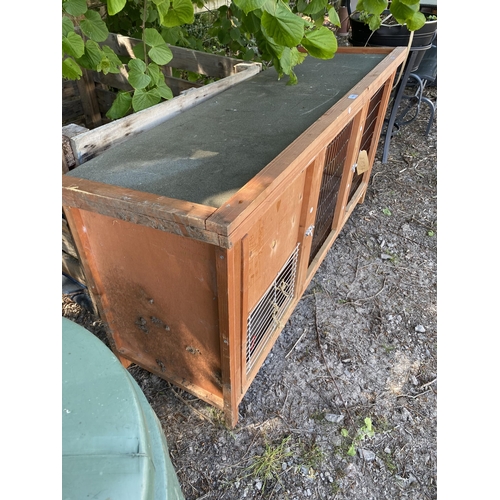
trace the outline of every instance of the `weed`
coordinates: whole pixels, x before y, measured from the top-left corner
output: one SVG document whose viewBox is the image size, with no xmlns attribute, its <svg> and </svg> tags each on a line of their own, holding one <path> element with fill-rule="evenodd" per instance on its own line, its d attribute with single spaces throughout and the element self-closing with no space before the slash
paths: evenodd
<svg viewBox="0 0 500 500">
<path fill-rule="evenodd" d="M 303 463 L 307 468 L 312 469 L 316 469 L 320 466 L 326 456 L 320 446 L 317 443 L 313 442 L 310 444 L 302 443 L 302 449 L 303 447 L 302 455 Z"/>
<path fill-rule="evenodd" d="M 367 438 L 371 438 L 375 435 L 375 431 L 373 427 L 371 419 L 367 416 L 364 420 L 364 425 L 357 429 L 353 437 L 351 438 L 348 430 L 344 428 L 341 431 L 342 436 L 345 438 L 350 439 L 350 444 L 346 453 L 350 456 L 355 456 L 357 449 L 361 442 Z"/>
<path fill-rule="evenodd" d="M 389 208 L 385 207 L 382 211 L 386 216 L 391 216 L 392 214 L 392 213 Z"/>
<path fill-rule="evenodd" d="M 279 475 L 282 471 L 282 465 L 286 460 L 289 457 L 293 455 L 289 443 L 291 436 L 288 436 L 283 438 L 279 444 L 273 445 L 266 443 L 264 453 L 261 455 L 254 456 L 252 463 L 248 468 L 252 476 L 256 479 L 260 479 L 263 484 L 262 491 L 264 491 L 268 480 L 279 480 Z"/>
<path fill-rule="evenodd" d="M 381 345 L 384 349 L 387 352 L 385 353 L 389 353 L 395 349 L 395 347 L 393 346 L 388 345 L 384 344 L 381 344 Z"/>
<path fill-rule="evenodd" d="M 384 463 L 387 469 L 392 473 L 396 473 L 398 468 L 393 459 L 392 455 L 389 453 L 383 453 L 380 457 L 381 459 Z"/>
</svg>

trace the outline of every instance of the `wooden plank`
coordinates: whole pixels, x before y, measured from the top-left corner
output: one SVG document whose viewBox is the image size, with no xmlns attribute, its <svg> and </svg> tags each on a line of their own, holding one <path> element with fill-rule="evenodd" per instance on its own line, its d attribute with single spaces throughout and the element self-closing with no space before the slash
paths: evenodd
<svg viewBox="0 0 500 500">
<path fill-rule="evenodd" d="M 269 194 L 270 190 L 278 189 L 281 183 L 286 182 L 287 178 L 295 176 L 295 170 L 303 168 L 304 163 L 308 162 L 311 157 L 315 157 L 357 112 L 363 108 L 373 95 L 395 71 L 404 59 L 406 51 L 406 47 L 398 47 L 391 50 L 388 56 L 373 70 L 352 88 L 350 94 L 358 96 L 353 99 L 347 95 L 342 98 L 334 105 L 318 120 L 253 178 L 246 185 L 211 216 L 207 223 L 207 228 L 226 236 L 230 235 L 249 215 L 254 210 L 259 207 Z"/>
<path fill-rule="evenodd" d="M 62 83 L 62 99 L 79 98 L 78 89 L 76 81 L 70 80 L 64 80 L 63 78 Z"/>
<path fill-rule="evenodd" d="M 391 78 L 388 79 L 384 87 L 380 105 L 379 113 L 377 117 L 372 138 L 372 141 L 368 148 L 369 152 L 369 168 L 363 175 L 362 183 L 368 185 L 372 171 L 378 144 L 385 119 L 385 111 L 387 108 L 391 93 L 396 73 L 394 73 Z M 363 203 L 366 195 L 367 189 L 365 189 L 357 202 Z"/>
<path fill-rule="evenodd" d="M 62 124 L 65 125 L 71 123 L 76 123 L 80 124 L 85 125 L 85 119 L 81 100 L 78 96 L 78 98 L 68 100 L 64 100 L 62 104 Z"/>
<path fill-rule="evenodd" d="M 194 88 L 175 98 L 109 123 L 95 129 L 76 136 L 71 139 L 72 147 L 76 154 L 77 165 L 79 165 L 108 149 L 143 131 L 148 130 L 188 109 L 193 107 L 218 94 L 228 88 L 250 78 L 261 71 L 262 66 L 259 62 L 251 64 L 242 64 L 245 70 L 238 73 L 199 88 Z"/>
<path fill-rule="evenodd" d="M 79 257 L 67 222 L 63 217 L 62 219 L 62 250 L 66 253 L 79 260 Z"/>
<path fill-rule="evenodd" d="M 175 234 L 184 236 L 219 246 L 221 242 L 218 235 L 205 229 L 206 219 L 214 212 L 214 208 L 156 195 L 73 177 L 63 176 L 63 206 L 72 207 L 95 212 L 122 220 L 146 226 Z"/>
<path fill-rule="evenodd" d="M 222 380 L 225 423 L 230 428 L 234 428 L 238 420 L 238 404 L 242 393 L 241 388 L 241 339 L 240 330 L 241 290 L 238 279 L 241 275 L 241 253 L 240 244 L 231 250 L 223 249 L 216 249 L 216 256 L 218 302 L 219 308 L 219 323 L 221 358 Z"/>
<path fill-rule="evenodd" d="M 62 173 L 63 175 L 68 172 L 69 172 L 68 162 L 67 162 L 65 154 L 63 148 L 62 153 Z"/>
<path fill-rule="evenodd" d="M 174 57 L 167 66 L 190 71 L 218 78 L 224 78 L 236 72 L 234 67 L 243 61 L 237 59 L 203 52 L 176 46 L 168 45 Z M 108 45 L 119 55 L 134 58 L 133 47 L 143 42 L 141 40 L 111 33 L 103 44 Z"/>
<path fill-rule="evenodd" d="M 213 402 L 222 399 L 222 375 L 221 370 L 216 272 L 216 247 L 205 243 L 107 217 L 93 212 L 79 211 L 78 228 L 71 227 L 73 232 L 77 231 L 83 244 L 82 260 L 92 271 L 97 294 L 101 303 L 101 318 L 106 322 L 118 353 L 125 358 L 197 395 Z"/>
<path fill-rule="evenodd" d="M 82 77 L 77 82 L 85 117 L 85 121 L 88 128 L 93 128 L 101 126 L 101 116 L 95 94 L 95 86 L 91 72 L 84 69 L 82 71 Z"/>
<path fill-rule="evenodd" d="M 369 107 L 369 100 L 362 109 L 355 115 L 351 132 L 351 136 L 349 139 L 346 154 L 346 159 L 343 168 L 332 225 L 332 230 L 339 232 L 346 222 L 345 209 L 350 191 L 351 184 L 353 177 L 353 172 L 352 167 L 357 162 L 363 131 L 363 127 Z"/>
<path fill-rule="evenodd" d="M 101 316 L 104 306 L 101 302 L 101 298 L 97 293 L 97 288 L 96 283 L 99 279 L 93 264 L 89 242 L 81 217 L 81 212 L 77 209 L 63 208 L 65 218 L 68 222 L 68 226 L 70 227 L 76 249 L 79 256 L 79 264 L 83 271 L 83 276 L 95 311 L 99 311 Z M 109 339 L 109 331 L 108 336 Z"/>
<path fill-rule="evenodd" d="M 309 227 L 314 231 L 314 223 L 316 218 L 324 165 L 326 152 L 326 147 L 307 167 L 304 189 L 304 198 L 299 229 L 299 236 L 300 250 L 296 282 L 297 291 L 302 295 L 303 284 L 307 271 L 313 237 L 312 239 L 313 232 L 309 234 Z"/>
<path fill-rule="evenodd" d="M 190 82 L 182 79 L 170 76 L 165 76 L 165 82 L 171 90 L 174 96 L 179 96 L 183 92 L 188 91 L 193 88 L 199 88 L 203 86 L 202 84 L 194 82 Z"/>
<path fill-rule="evenodd" d="M 63 163 L 63 173 L 65 173 L 65 165 L 69 171 L 74 168 L 76 164 L 75 156 L 71 146 L 71 138 L 79 134 L 87 131 L 88 129 L 82 126 L 73 123 L 62 127 L 62 141 Z"/>
<path fill-rule="evenodd" d="M 82 267 L 80 261 L 73 256 L 63 251 L 62 254 L 62 273 L 72 278 L 78 282 L 85 285 L 86 283 L 86 278 Z"/>
</svg>

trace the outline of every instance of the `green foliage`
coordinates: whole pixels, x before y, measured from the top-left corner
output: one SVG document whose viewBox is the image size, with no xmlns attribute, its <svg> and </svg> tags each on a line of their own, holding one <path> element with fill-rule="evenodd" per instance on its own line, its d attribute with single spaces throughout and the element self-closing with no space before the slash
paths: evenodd
<svg viewBox="0 0 500 500">
<path fill-rule="evenodd" d="M 355 9 L 361 12 L 360 20 L 364 21 L 368 25 L 371 30 L 377 30 L 381 24 L 381 13 L 389 7 L 391 13 L 398 23 L 402 24 L 406 24 L 409 31 L 415 31 L 419 29 L 425 24 L 426 20 L 425 16 L 420 11 L 420 0 L 392 0 L 389 4 L 387 0 L 359 0 Z"/>
<path fill-rule="evenodd" d="M 375 435 L 375 431 L 373 427 L 371 419 L 367 416 L 364 420 L 364 424 L 356 430 L 354 437 L 350 441 L 347 451 L 347 455 L 351 456 L 355 456 L 357 449 L 361 442 L 367 438 L 371 438 Z M 350 439 L 350 435 L 347 429 L 343 428 L 341 431 L 341 435 L 345 438 Z"/>
<path fill-rule="evenodd" d="M 282 463 L 286 461 L 287 458 L 292 456 L 293 454 L 289 444 L 291 436 L 287 436 L 281 440 L 281 442 L 275 445 L 266 442 L 264 453 L 254 456 L 251 464 L 248 468 L 252 476 L 262 481 L 263 485 L 262 489 L 265 490 L 267 481 L 279 479 L 279 475 L 282 471 Z"/>
<path fill-rule="evenodd" d="M 288 75 L 287 85 L 297 84 L 297 77 L 293 69 L 309 55 L 321 59 L 331 59 L 337 51 L 337 43 L 334 33 L 323 25 L 326 19 L 340 27 L 336 0 L 237 0 L 210 13 L 209 29 L 204 33 L 194 32 L 195 18 L 193 5 L 203 6 L 205 0 L 108 0 L 102 4 L 85 0 L 62 0 L 62 26 L 63 78 L 80 79 L 83 69 L 117 74 L 124 65 L 128 71 L 128 79 L 133 90 L 128 93 L 120 92 L 107 116 L 114 119 L 133 111 L 143 109 L 173 96 L 159 67 L 169 63 L 173 56 L 168 44 L 177 45 L 260 62 L 275 68 L 279 78 Z M 133 59 L 122 61 L 105 42 L 110 32 L 141 39 L 143 43 L 135 47 Z M 418 0 L 392 0 L 391 9 L 398 21 L 403 18 L 411 30 L 421 22 Z M 374 13 L 380 13 L 387 5 L 387 0 L 359 0 L 358 7 L 365 9 L 372 23 Z"/>
</svg>

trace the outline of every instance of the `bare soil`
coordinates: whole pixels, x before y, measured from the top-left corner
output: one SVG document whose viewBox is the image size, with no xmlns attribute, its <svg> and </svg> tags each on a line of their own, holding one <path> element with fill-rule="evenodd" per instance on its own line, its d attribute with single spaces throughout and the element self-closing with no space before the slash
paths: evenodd
<svg viewBox="0 0 500 500">
<path fill-rule="evenodd" d="M 224 426 L 221 412 L 133 364 L 129 370 L 139 384 L 163 426 L 174 465 L 186 500 L 293 499 L 327 499 L 346 500 L 397 499 L 428 500 L 437 498 L 437 310 L 437 141 L 436 120 L 428 136 L 424 136 L 429 112 L 424 108 L 416 121 L 402 129 L 393 137 L 388 164 L 376 160 L 365 202 L 357 207 L 326 257 L 240 405 L 239 423 L 233 431 Z M 102 321 L 63 294 L 61 314 L 85 327 L 107 343 Z M 426 91 L 431 98 L 437 98 L 437 87 Z"/>
</svg>

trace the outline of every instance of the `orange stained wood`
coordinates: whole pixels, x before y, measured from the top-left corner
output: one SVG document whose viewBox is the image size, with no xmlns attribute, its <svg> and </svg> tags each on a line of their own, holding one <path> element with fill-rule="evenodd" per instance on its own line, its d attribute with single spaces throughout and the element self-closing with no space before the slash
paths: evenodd
<svg viewBox="0 0 500 500">
<path fill-rule="evenodd" d="M 115 218 L 154 228 L 218 245 L 219 241 L 218 235 L 206 230 L 206 219 L 214 212 L 215 208 L 193 203 L 112 185 L 84 179 L 63 176 L 63 206 L 73 207 L 95 212 Z"/>
<path fill-rule="evenodd" d="M 219 337 L 218 296 L 214 246 L 147 227 L 81 210 L 81 230 L 89 237 L 85 249 L 85 260 L 92 263 L 96 292 L 100 299 L 102 317 L 107 322 L 118 353 L 142 367 L 168 380 L 174 381 L 204 399 L 203 394 L 213 395 L 209 401 L 221 405 L 222 391 L 222 378 Z"/>
<path fill-rule="evenodd" d="M 241 243 L 229 250 L 220 248 L 215 251 L 216 256 L 217 278 L 219 304 L 219 315 L 220 319 L 219 328 L 222 376 L 223 405 L 226 423 L 231 429 L 236 425 L 238 418 L 238 404 L 242 398 L 241 389 L 241 355 L 242 349 L 241 344 L 240 317 L 242 304 L 241 286 L 240 282 L 242 265 L 241 258 Z"/>
<path fill-rule="evenodd" d="M 238 225 L 244 219 L 265 200 L 270 192 L 290 177 L 296 175 L 296 169 L 300 170 L 326 146 L 342 129 L 349 120 L 367 104 L 373 95 L 396 70 L 399 64 L 404 61 L 406 53 L 406 47 L 398 47 L 393 49 L 384 49 L 379 52 L 389 54 L 377 67 L 355 85 L 349 94 L 359 96 L 354 99 L 349 99 L 347 95 L 342 98 L 253 178 L 237 193 L 207 219 L 207 229 L 212 230 L 226 236 L 231 234 Z"/>
<path fill-rule="evenodd" d="M 249 219 L 244 225 L 247 229 L 245 243 L 248 247 L 248 282 L 245 287 L 247 295 L 248 309 L 252 309 L 272 282 L 295 248 L 299 239 L 299 232 L 305 177 L 305 169 L 285 188 L 279 192 L 279 196 L 262 205 Z"/>
</svg>

